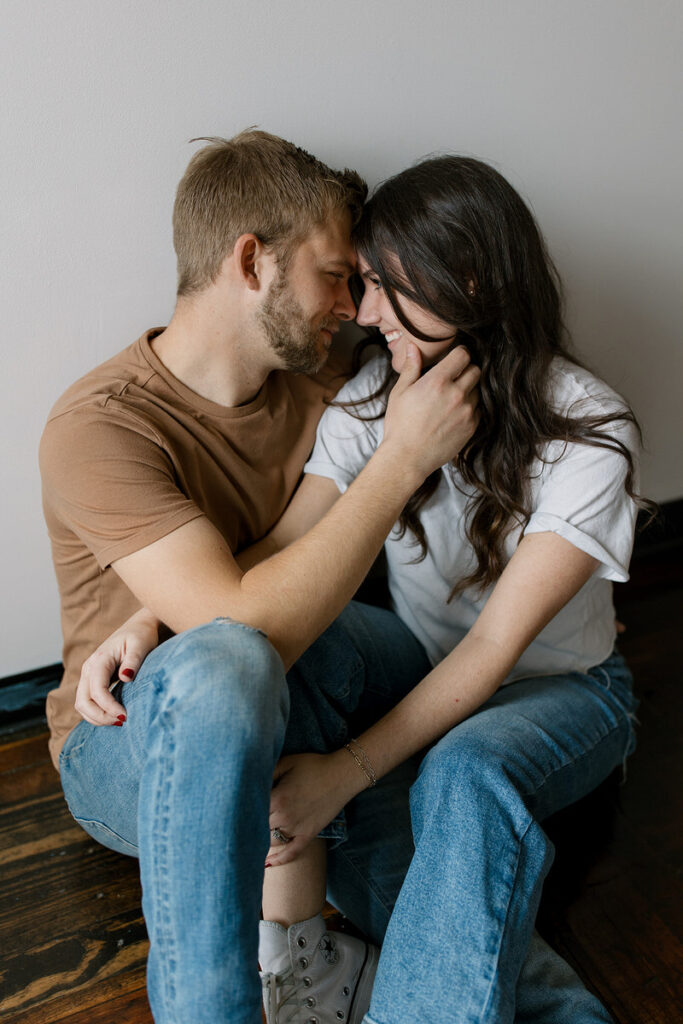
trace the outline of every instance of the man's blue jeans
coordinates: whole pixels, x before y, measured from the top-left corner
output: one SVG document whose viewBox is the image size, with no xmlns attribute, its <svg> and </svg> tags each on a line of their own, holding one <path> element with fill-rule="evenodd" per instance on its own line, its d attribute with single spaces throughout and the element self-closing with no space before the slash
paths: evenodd
<svg viewBox="0 0 683 1024">
<path fill-rule="evenodd" d="M 79 725 L 67 740 L 59 766 L 70 810 L 90 834 L 111 848 L 140 857 L 144 911 L 150 937 L 148 990 L 156 1024 L 259 1024 L 260 992 L 256 971 L 257 929 L 264 861 L 269 843 L 267 818 L 272 771 L 281 751 L 335 749 L 387 710 L 430 669 L 422 647 L 395 615 L 353 603 L 285 677 L 279 657 L 259 631 L 223 619 L 173 638 L 149 656 L 135 681 L 123 690 L 129 720 L 122 729 Z M 347 807 L 346 822 L 333 823 L 331 834 L 347 841 L 330 845 L 329 898 L 377 943 L 382 942 L 402 881 L 406 878 L 387 934 L 368 1020 L 388 1024 L 474 1021 L 561 1024 L 610 1020 L 568 967 L 531 933 L 540 890 L 553 853 L 537 821 L 589 791 L 620 762 L 632 745 L 630 683 L 618 658 L 587 675 L 512 684 L 432 748 L 411 791 L 419 760 L 408 761 Z M 418 852 L 412 864 L 411 813 Z"/>
<path fill-rule="evenodd" d="M 229 620 L 218 620 L 170 639 L 149 655 L 135 680 L 122 689 L 128 722 L 121 728 L 79 724 L 68 738 L 59 760 L 62 783 L 71 812 L 89 834 L 114 850 L 139 857 L 143 892 L 143 909 L 150 939 L 148 993 L 156 1024 L 261 1024 L 261 993 L 257 970 L 258 926 L 265 859 L 269 844 L 268 812 L 273 771 L 284 744 L 291 696 L 292 710 L 285 751 L 333 749 L 347 741 L 348 729 L 359 730 L 390 707 L 429 669 L 421 645 L 395 616 L 380 609 L 352 604 L 308 651 L 286 678 L 280 658 L 261 632 Z M 390 774 L 377 790 L 384 793 L 368 831 L 362 812 L 349 831 L 362 833 L 360 844 L 346 843 L 347 853 L 333 874 L 353 905 L 363 910 L 360 920 L 381 937 L 412 851 L 405 770 Z M 399 827 L 385 853 L 382 839 Z M 345 835 L 345 826 L 337 823 L 333 834 Z M 402 820 L 397 823 L 393 806 L 400 805 Z"/>
</svg>

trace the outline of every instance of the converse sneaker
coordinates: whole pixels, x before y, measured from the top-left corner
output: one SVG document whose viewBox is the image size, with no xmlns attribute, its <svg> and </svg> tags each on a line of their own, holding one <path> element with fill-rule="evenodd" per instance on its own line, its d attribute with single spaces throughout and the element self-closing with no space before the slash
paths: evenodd
<svg viewBox="0 0 683 1024">
<path fill-rule="evenodd" d="M 369 1006 L 379 953 L 377 948 L 349 935 L 327 931 L 321 914 L 293 925 L 287 930 L 277 923 L 262 921 L 260 925 L 259 959 L 267 1024 L 360 1024 Z"/>
</svg>

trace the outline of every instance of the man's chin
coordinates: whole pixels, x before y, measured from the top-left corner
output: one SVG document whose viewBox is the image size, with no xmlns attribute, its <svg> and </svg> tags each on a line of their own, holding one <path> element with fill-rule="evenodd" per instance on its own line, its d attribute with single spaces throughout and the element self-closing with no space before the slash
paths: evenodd
<svg viewBox="0 0 683 1024">
<path fill-rule="evenodd" d="M 324 349 L 313 352 L 291 354 L 283 358 L 283 368 L 289 372 L 303 374 L 313 374 L 319 371 L 326 364 L 329 354 L 329 350 L 326 346 Z"/>
<path fill-rule="evenodd" d="M 312 359 L 310 368 L 303 372 L 312 373 L 316 373 L 324 367 L 328 359 L 330 352 L 329 348 L 325 348 L 325 350 L 319 353 L 314 362 Z"/>
</svg>

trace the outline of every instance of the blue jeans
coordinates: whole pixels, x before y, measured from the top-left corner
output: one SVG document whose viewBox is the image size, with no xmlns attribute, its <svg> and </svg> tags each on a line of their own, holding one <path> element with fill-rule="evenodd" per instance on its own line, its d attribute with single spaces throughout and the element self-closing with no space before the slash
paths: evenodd
<svg viewBox="0 0 683 1024">
<path fill-rule="evenodd" d="M 82 721 L 69 736 L 59 759 L 62 784 L 71 812 L 89 834 L 113 850 L 139 857 L 143 892 L 143 909 L 149 935 L 148 994 L 156 1024 L 261 1024 L 261 994 L 257 971 L 258 926 L 265 858 L 269 845 L 268 812 L 273 771 L 287 734 L 286 751 L 335 748 L 383 713 L 429 670 L 422 646 L 396 617 L 384 610 L 352 604 L 286 676 L 279 656 L 259 631 L 228 620 L 218 620 L 170 639 L 149 655 L 134 682 L 122 688 L 128 719 L 122 728 L 92 726 Z M 349 839 L 347 856 L 337 864 L 335 876 L 376 932 L 382 933 L 411 854 L 406 774 L 400 770 L 388 776 L 376 790 L 392 796 L 379 801 L 380 809 L 356 848 Z M 391 808 L 401 804 L 400 838 L 383 855 L 381 836 L 397 825 Z M 366 879 L 376 875 L 375 896 L 365 898 Z M 350 810 L 350 834 L 359 830 L 354 809 Z M 346 836 L 346 825 L 338 822 L 336 836 Z M 291 694 L 292 714 L 286 735 Z"/>
<path fill-rule="evenodd" d="M 157 1024 L 191 1020 L 197 1024 L 260 1024 L 260 992 L 255 966 L 263 865 L 269 842 L 267 818 L 272 771 L 281 751 L 336 748 L 387 710 L 430 669 L 422 647 L 395 615 L 353 603 L 285 677 L 279 658 L 259 631 L 223 619 L 171 639 L 149 656 L 134 683 L 123 688 L 129 719 L 123 728 L 96 728 L 82 722 L 68 738 L 59 764 L 71 812 L 91 835 L 113 849 L 139 856 L 150 945 L 148 992 Z M 566 964 L 532 933 L 533 919 L 552 851 L 537 821 L 594 788 L 632 748 L 630 676 L 617 656 L 587 674 L 518 682 L 500 691 L 480 712 L 448 734 L 426 757 L 416 781 L 419 759 L 409 760 L 354 800 L 331 834 L 347 840 L 331 848 L 328 863 L 329 898 L 378 944 L 386 937 L 368 1021 L 389 1024 L 478 1021 L 524 1024 L 592 1024 L 610 1019 Z M 418 850 L 412 864 L 411 812 Z"/>
<path fill-rule="evenodd" d="M 554 851 L 539 822 L 589 792 L 619 766 L 635 745 L 632 723 L 636 705 L 631 691 L 631 676 L 617 654 L 587 673 L 523 680 L 502 688 L 477 713 L 454 728 L 426 754 L 409 795 L 415 851 L 388 927 L 366 1024 L 523 1024 L 593 1024 L 611 1021 L 606 1011 L 583 987 L 576 974 L 532 931 L 543 885 Z"/>
</svg>

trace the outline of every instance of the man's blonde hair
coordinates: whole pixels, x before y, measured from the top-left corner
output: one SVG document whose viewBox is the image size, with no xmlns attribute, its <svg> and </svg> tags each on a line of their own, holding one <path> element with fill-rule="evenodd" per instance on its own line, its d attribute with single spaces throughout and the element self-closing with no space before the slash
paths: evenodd
<svg viewBox="0 0 683 1024">
<path fill-rule="evenodd" d="M 280 262 L 285 264 L 297 242 L 332 214 L 350 211 L 352 227 L 358 222 L 367 191 L 366 183 L 354 170 L 335 171 L 292 143 L 260 130 L 247 129 L 231 139 L 207 138 L 209 144 L 194 154 L 178 187 L 173 214 L 174 245 L 178 264 L 178 296 L 187 295 L 207 287 L 217 276 L 225 256 L 231 252 L 237 239 L 245 233 L 253 233 L 267 246 L 274 249 Z"/>
</svg>

